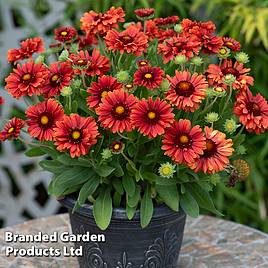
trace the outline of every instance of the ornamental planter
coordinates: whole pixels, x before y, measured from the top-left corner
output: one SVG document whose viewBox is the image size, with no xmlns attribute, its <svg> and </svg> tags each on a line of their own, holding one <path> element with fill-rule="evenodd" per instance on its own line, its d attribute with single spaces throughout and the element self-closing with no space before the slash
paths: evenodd
<svg viewBox="0 0 268 268">
<path fill-rule="evenodd" d="M 114 208 L 111 223 L 105 231 L 101 231 L 95 223 L 92 211 L 92 206 L 85 204 L 74 213 L 71 212 L 76 201 L 72 198 L 65 198 L 58 201 L 69 210 L 70 218 L 73 234 L 83 234 L 87 232 L 91 234 L 104 234 L 106 241 L 101 243 L 89 242 L 78 242 L 74 245 L 77 247 L 83 246 L 83 257 L 77 257 L 81 268 L 147 268 L 151 267 L 168 268 L 177 267 L 177 263 L 182 241 L 186 215 L 181 209 L 179 212 L 174 212 L 164 205 L 155 207 L 153 216 L 150 224 L 144 229 L 141 228 L 139 211 L 137 211 L 132 221 L 127 220 L 125 209 Z"/>
</svg>

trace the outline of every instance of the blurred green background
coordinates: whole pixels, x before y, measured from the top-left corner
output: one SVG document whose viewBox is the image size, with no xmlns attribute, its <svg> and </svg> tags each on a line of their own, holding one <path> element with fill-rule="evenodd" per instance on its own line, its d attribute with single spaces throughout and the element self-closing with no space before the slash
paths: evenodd
<svg viewBox="0 0 268 268">
<path fill-rule="evenodd" d="M 193 0 L 189 1 L 181 0 L 119 0 L 115 1 L 107 0 L 66 0 L 64 1 L 51 1 L 54 2 L 65 2 L 66 4 L 64 19 L 60 24 L 65 24 L 71 21 L 75 26 L 79 27 L 79 18 L 84 12 L 92 9 L 97 12 L 101 11 L 105 11 L 111 6 L 122 6 L 125 10 L 127 14 L 126 20 L 135 19 L 133 9 L 144 7 L 153 7 L 156 11 L 156 16 L 161 16 L 178 15 L 182 18 L 186 17 L 199 20 L 211 20 L 215 22 L 218 28 L 218 33 L 222 35 L 227 35 L 236 39 L 242 43 L 242 50 L 249 54 L 251 60 L 250 65 L 252 74 L 255 78 L 255 85 L 253 91 L 258 91 L 268 99 L 268 0 Z M 253 135 L 248 136 L 247 141 L 247 154 L 244 158 L 251 164 L 251 176 L 243 183 L 238 184 L 235 188 L 226 188 L 224 184 L 220 184 L 214 196 L 217 207 L 224 215 L 224 219 L 228 219 L 257 228 L 268 233 L 268 218 L 267 216 L 268 204 L 268 133 L 259 136 Z M 49 13 L 51 6 L 47 0 L 32 0 L 31 7 L 38 16 L 42 16 Z M 22 25 L 26 22 L 20 17 L 20 13 L 15 9 L 14 17 L 16 17 L 17 23 Z M 47 34 L 48 36 L 52 33 L 48 30 Z"/>
</svg>

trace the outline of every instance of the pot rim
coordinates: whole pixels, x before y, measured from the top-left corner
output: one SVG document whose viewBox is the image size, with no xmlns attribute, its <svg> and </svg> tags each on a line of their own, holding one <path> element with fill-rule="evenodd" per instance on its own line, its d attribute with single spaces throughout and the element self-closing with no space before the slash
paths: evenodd
<svg viewBox="0 0 268 268">
<path fill-rule="evenodd" d="M 160 204 L 162 205 L 154 205 L 153 215 L 152 218 L 159 218 L 164 217 L 173 216 L 179 213 L 179 214 L 184 215 L 184 211 L 180 208 L 178 212 L 172 210 L 164 204 Z M 87 217 L 93 217 L 93 205 L 91 205 L 87 203 L 85 203 L 79 208 L 75 210 L 76 211 L 74 212 Z M 127 218 L 126 209 L 121 207 L 119 208 L 113 208 L 112 218 L 116 220 L 130 220 Z M 74 197 L 70 196 L 67 196 L 62 199 L 58 200 L 59 203 L 70 210 L 72 210 L 74 206 L 76 201 Z M 136 220 L 140 220 L 140 210 L 136 210 L 134 216 L 131 221 Z"/>
</svg>

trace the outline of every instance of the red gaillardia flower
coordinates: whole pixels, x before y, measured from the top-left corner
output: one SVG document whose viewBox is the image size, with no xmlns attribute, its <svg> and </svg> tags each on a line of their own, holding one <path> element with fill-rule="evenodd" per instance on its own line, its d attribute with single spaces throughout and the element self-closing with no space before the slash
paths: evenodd
<svg viewBox="0 0 268 268">
<path fill-rule="evenodd" d="M 117 79 L 111 76 L 103 76 L 99 77 L 97 82 L 92 82 L 90 88 L 88 88 L 87 92 L 92 95 L 87 98 L 87 103 L 90 108 L 96 108 L 101 103 L 102 99 L 106 97 L 110 91 L 119 90 L 122 88 L 122 84 L 117 81 Z"/>
<path fill-rule="evenodd" d="M 157 135 L 162 135 L 167 127 L 171 126 L 174 120 L 174 114 L 172 113 L 172 109 L 170 105 L 158 97 L 155 101 L 150 97 L 148 101 L 144 99 L 140 100 L 134 107 L 131 112 L 131 121 L 134 126 L 138 128 L 139 132 L 154 139 Z"/>
<path fill-rule="evenodd" d="M 81 50 L 85 48 L 92 48 L 93 46 L 98 44 L 98 40 L 97 40 L 96 36 L 91 33 L 85 33 L 87 34 L 78 36 L 79 49 Z"/>
<path fill-rule="evenodd" d="M 35 53 L 39 53 L 43 52 L 45 48 L 44 45 L 44 41 L 40 37 L 36 37 L 34 38 L 30 38 L 25 40 L 20 43 L 20 48 L 18 49 L 14 49 L 8 50 L 8 53 L 7 58 L 9 62 L 15 62 L 19 60 L 21 60 L 32 57 L 33 54 Z"/>
<path fill-rule="evenodd" d="M 148 37 L 142 32 L 141 32 L 139 28 L 135 26 L 129 26 L 125 31 L 119 32 L 115 30 L 110 30 L 107 34 L 104 39 L 105 39 L 106 45 L 109 50 L 115 51 L 119 50 L 122 55 L 124 52 L 128 53 L 132 53 L 136 55 L 137 56 L 141 55 L 142 53 L 146 51 L 148 44 Z"/>
<path fill-rule="evenodd" d="M 190 72 L 186 71 L 181 72 L 175 71 L 175 76 L 172 78 L 168 76 L 167 77 L 170 83 L 170 89 L 167 93 L 166 98 L 169 101 L 173 104 L 177 106 L 177 108 L 189 112 L 193 112 L 198 109 L 200 104 L 205 97 L 205 92 L 208 86 L 204 76 L 197 73 L 191 74 Z"/>
<path fill-rule="evenodd" d="M 214 64 L 210 64 L 207 70 L 207 74 L 208 80 L 210 85 L 213 86 L 217 87 L 218 86 L 223 87 L 226 89 L 227 87 L 223 82 L 222 80 L 225 75 L 230 74 L 234 75 L 236 77 L 236 81 L 231 85 L 235 89 L 244 89 L 248 88 L 249 85 L 253 85 L 254 81 L 253 77 L 249 76 L 248 73 L 250 72 L 250 68 L 244 68 L 244 66 L 242 63 L 238 63 L 237 61 L 233 64 L 232 60 L 224 60 L 221 66 Z"/>
<path fill-rule="evenodd" d="M 56 122 L 62 120 L 64 113 L 62 106 L 54 99 L 49 99 L 45 101 L 29 107 L 26 111 L 26 117 L 28 118 L 27 123 L 30 136 L 36 138 L 41 141 L 49 141 L 53 140 L 53 136 L 54 132 L 53 129 L 56 125 Z"/>
<path fill-rule="evenodd" d="M 13 97 L 18 98 L 22 96 L 31 96 L 34 94 L 40 94 L 40 90 L 44 83 L 47 76 L 47 70 L 43 64 L 39 63 L 35 64 L 35 63 L 31 61 L 20 65 L 19 63 L 16 68 L 12 70 L 14 71 L 5 79 L 6 85 L 5 87 L 8 91 Z"/>
<path fill-rule="evenodd" d="M 77 36 L 77 32 L 75 28 L 71 26 L 62 26 L 58 28 L 57 27 L 54 31 L 55 39 L 56 40 L 60 42 L 67 42 L 72 40 Z"/>
<path fill-rule="evenodd" d="M 110 67 L 109 58 L 105 57 L 106 56 L 101 55 L 100 51 L 96 49 L 94 49 L 92 53 L 92 55 L 90 55 L 88 51 L 81 51 L 77 54 L 71 54 L 70 57 L 76 73 L 78 74 L 82 71 L 78 69 L 80 68 L 75 68 L 76 66 L 82 68 L 87 75 L 92 76 L 98 75 L 102 75 L 106 73 L 110 70 Z"/>
<path fill-rule="evenodd" d="M 113 141 L 110 146 L 111 151 L 115 154 L 119 154 L 124 150 L 125 144 L 121 141 Z"/>
<path fill-rule="evenodd" d="M 156 11 L 152 8 L 139 8 L 141 9 L 137 9 L 134 11 L 135 15 L 139 18 L 141 18 L 145 19 L 153 16 L 155 12 Z"/>
<path fill-rule="evenodd" d="M 232 51 L 240 51 L 241 47 L 240 43 L 234 39 L 230 37 L 224 37 L 222 38 L 223 42 L 223 46 L 227 47 Z"/>
<path fill-rule="evenodd" d="M 153 20 L 157 26 L 162 27 L 168 27 L 172 26 L 178 22 L 179 18 L 178 16 L 169 16 L 165 18 L 156 18 Z"/>
<path fill-rule="evenodd" d="M 69 151 L 72 158 L 78 157 L 81 155 L 86 155 L 88 152 L 91 146 L 97 143 L 98 130 L 97 125 L 95 121 L 92 117 L 82 117 L 77 114 L 71 114 L 70 116 L 64 115 L 63 120 L 56 122 L 56 126 L 54 129 L 54 142 L 57 147 L 57 150 L 62 152 L 65 151 Z"/>
<path fill-rule="evenodd" d="M 268 106 L 267 102 L 263 96 L 258 93 L 256 96 L 253 96 L 249 89 L 241 92 L 236 96 L 236 101 L 234 105 L 234 114 L 239 117 L 240 121 L 246 128 L 250 132 L 254 132 L 258 134 L 265 132 L 268 128 Z"/>
<path fill-rule="evenodd" d="M 42 90 L 42 93 L 47 97 L 52 97 L 56 95 L 59 95 L 62 88 L 70 85 L 73 76 L 73 72 L 72 68 L 70 64 L 66 62 L 53 62 L 49 67 L 49 74 L 46 80 L 46 82 Z"/>
<path fill-rule="evenodd" d="M 196 172 L 201 171 L 201 169 L 204 173 L 208 173 L 210 174 L 218 172 L 224 170 L 229 163 L 228 157 L 231 156 L 234 150 L 232 147 L 233 144 L 231 139 L 226 139 L 226 135 L 218 130 L 214 130 L 206 126 L 205 129 L 206 144 L 205 149 L 203 154 L 192 163 L 188 166 Z"/>
<path fill-rule="evenodd" d="M 222 38 L 214 35 L 210 36 L 203 35 L 202 38 L 202 46 L 203 44 L 202 52 L 206 54 L 214 54 L 218 53 L 220 48 L 222 47 L 223 43 Z"/>
<path fill-rule="evenodd" d="M 126 92 L 119 90 L 115 90 L 112 92 L 108 92 L 108 94 L 102 101 L 99 106 L 96 110 L 96 112 L 99 116 L 99 120 L 101 124 L 104 128 L 110 129 L 111 132 L 115 133 L 117 132 L 130 131 L 133 129 L 133 125 L 131 123 L 130 117 L 130 113 L 137 101 L 135 96 Z"/>
<path fill-rule="evenodd" d="M 205 138 L 199 125 L 192 127 L 190 120 L 185 119 L 181 119 L 175 122 L 171 127 L 167 129 L 163 139 L 163 144 L 161 148 L 165 151 L 164 155 L 167 155 L 172 158 L 176 162 L 182 164 L 190 164 L 202 155 L 205 148 L 206 147 Z"/>
<path fill-rule="evenodd" d="M 141 86 L 143 86 L 149 89 L 154 89 L 160 86 L 162 82 L 163 78 L 164 72 L 161 68 L 157 67 L 152 67 L 144 66 L 146 67 L 142 67 L 135 72 L 134 75 L 134 84 Z"/>
<path fill-rule="evenodd" d="M 97 13 L 93 11 L 86 12 L 80 20 L 81 24 L 81 30 L 83 30 L 89 33 L 98 34 L 102 36 L 104 36 L 107 32 L 113 28 L 118 28 L 118 24 L 119 22 L 123 22 L 125 21 L 123 17 L 125 16 L 124 10 L 120 7 L 116 8 L 115 7 L 111 7 L 107 12 L 103 13 Z"/>
<path fill-rule="evenodd" d="M 20 134 L 21 129 L 25 126 L 25 121 L 21 119 L 17 118 L 13 117 L 15 118 L 10 119 L 4 126 L 3 130 L 0 133 L 1 140 L 6 141 L 4 140 L 11 139 L 17 139 Z"/>
</svg>

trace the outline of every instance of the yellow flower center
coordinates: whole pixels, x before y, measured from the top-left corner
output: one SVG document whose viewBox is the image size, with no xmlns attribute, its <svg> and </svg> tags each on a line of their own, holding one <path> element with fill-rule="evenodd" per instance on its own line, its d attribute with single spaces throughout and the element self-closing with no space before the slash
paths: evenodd
<svg viewBox="0 0 268 268">
<path fill-rule="evenodd" d="M 185 144 L 187 144 L 189 142 L 189 138 L 185 135 L 183 135 L 179 137 L 179 139 L 180 143 Z"/>
<path fill-rule="evenodd" d="M 22 78 L 24 81 L 30 80 L 31 79 L 31 75 L 28 73 L 26 74 L 24 74 Z"/>
<path fill-rule="evenodd" d="M 117 106 L 115 110 L 116 113 L 120 115 L 124 113 L 125 112 L 125 108 L 122 106 Z"/>
<path fill-rule="evenodd" d="M 119 150 L 120 149 L 120 145 L 119 144 L 115 144 L 114 147 L 115 150 Z"/>
<path fill-rule="evenodd" d="M 134 86 L 131 84 L 127 84 L 124 86 L 128 89 L 130 89 Z"/>
<path fill-rule="evenodd" d="M 152 78 L 152 74 L 151 73 L 147 73 L 143 76 L 147 79 L 151 79 Z"/>
<path fill-rule="evenodd" d="M 9 134 L 13 132 L 14 132 L 15 128 L 14 130 L 14 127 L 10 127 L 12 128 L 9 128 L 8 132 Z"/>
<path fill-rule="evenodd" d="M 76 140 L 80 138 L 81 134 L 80 132 L 76 130 L 77 131 L 73 131 L 72 134 L 72 138 Z"/>
<path fill-rule="evenodd" d="M 151 119 L 155 119 L 156 115 L 156 113 L 151 111 L 151 112 L 148 113 L 148 118 Z"/>
<path fill-rule="evenodd" d="M 147 65 L 147 62 L 143 61 L 142 62 L 141 60 L 140 65 Z"/>
<path fill-rule="evenodd" d="M 168 166 L 166 166 L 162 168 L 162 173 L 165 175 L 169 175 L 171 172 L 171 168 Z"/>
<path fill-rule="evenodd" d="M 65 36 L 69 33 L 66 31 L 62 31 L 61 34 L 63 36 Z"/>
<path fill-rule="evenodd" d="M 82 60 L 78 60 L 78 63 L 81 64 L 85 61 L 81 59 Z"/>
<path fill-rule="evenodd" d="M 225 55 L 227 52 L 228 51 L 224 48 L 221 48 L 219 51 L 219 52 L 221 55 Z"/>
<path fill-rule="evenodd" d="M 108 92 L 107 91 L 103 91 L 101 94 L 101 97 L 104 98 L 108 95 Z"/>
<path fill-rule="evenodd" d="M 223 88 L 221 87 L 216 87 L 214 90 L 214 91 L 219 92 L 223 92 Z"/>
<path fill-rule="evenodd" d="M 48 124 L 49 120 L 49 118 L 45 115 L 44 114 L 41 118 L 41 120 L 40 120 L 42 125 L 44 125 Z"/>
<path fill-rule="evenodd" d="M 59 75 L 56 74 L 51 77 L 51 81 L 55 82 L 59 79 Z"/>
</svg>

